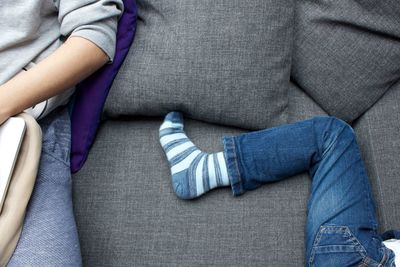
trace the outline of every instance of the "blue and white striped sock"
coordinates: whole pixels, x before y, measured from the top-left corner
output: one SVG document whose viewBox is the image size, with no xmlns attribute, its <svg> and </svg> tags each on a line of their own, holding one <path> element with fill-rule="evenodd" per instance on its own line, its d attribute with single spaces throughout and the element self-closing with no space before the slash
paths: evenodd
<svg viewBox="0 0 400 267">
<path fill-rule="evenodd" d="M 165 152 L 171 167 L 172 181 L 174 190 L 177 196 L 182 199 L 191 199 L 196 198 L 214 188 L 224 186 L 230 186 L 225 159 L 223 152 L 215 153 L 211 154 L 205 153 L 198 149 L 189 139 L 183 130 L 183 117 L 181 113 L 177 112 L 172 112 L 166 115 L 164 122 L 160 127 L 159 136 L 160 134 L 160 142 Z"/>
</svg>

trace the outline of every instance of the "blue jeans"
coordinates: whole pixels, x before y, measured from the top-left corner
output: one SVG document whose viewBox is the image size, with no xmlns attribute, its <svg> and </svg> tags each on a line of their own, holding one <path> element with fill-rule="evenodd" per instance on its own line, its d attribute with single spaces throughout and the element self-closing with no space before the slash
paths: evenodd
<svg viewBox="0 0 400 267">
<path fill-rule="evenodd" d="M 234 195 L 239 195 L 267 183 L 279 181 L 297 174 L 307 171 L 312 179 L 311 193 L 308 204 L 308 215 L 306 229 L 306 261 L 308 266 L 394 266 L 394 253 L 385 247 L 381 238 L 377 233 L 377 223 L 370 186 L 354 133 L 351 127 L 341 120 L 331 117 L 317 117 L 312 119 L 292 124 L 251 133 L 247 133 L 236 137 L 228 137 L 224 139 L 225 154 L 230 178 Z"/>
<path fill-rule="evenodd" d="M 43 133 L 43 146 L 38 175 L 33 193 L 29 203 L 21 236 L 16 249 L 10 261 L 7 266 L 81 266 L 81 256 L 77 230 L 72 207 L 72 202 L 71 193 L 72 185 L 69 162 L 70 152 L 70 121 L 67 109 L 54 111 L 39 122 Z"/>
</svg>

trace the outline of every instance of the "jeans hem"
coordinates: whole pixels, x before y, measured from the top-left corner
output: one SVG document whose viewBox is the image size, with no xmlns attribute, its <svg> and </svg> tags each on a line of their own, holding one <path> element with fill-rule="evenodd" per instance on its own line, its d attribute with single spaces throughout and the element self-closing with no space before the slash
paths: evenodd
<svg viewBox="0 0 400 267">
<path fill-rule="evenodd" d="M 238 161 L 234 137 L 225 137 L 223 142 L 224 144 L 224 154 L 226 162 L 228 173 L 228 175 L 230 182 L 232 190 L 234 196 L 238 196 L 244 193 L 245 191 L 243 188 L 242 180 L 239 169 L 238 165 Z"/>
</svg>

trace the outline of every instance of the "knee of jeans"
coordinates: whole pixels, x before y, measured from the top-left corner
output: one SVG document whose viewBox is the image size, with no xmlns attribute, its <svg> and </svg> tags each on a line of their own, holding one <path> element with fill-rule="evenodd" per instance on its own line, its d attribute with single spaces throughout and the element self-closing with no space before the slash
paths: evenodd
<svg viewBox="0 0 400 267">
<path fill-rule="evenodd" d="M 353 128 L 349 124 L 342 120 L 335 117 L 327 116 L 322 117 L 316 117 L 312 120 L 314 120 L 314 125 L 317 142 L 319 143 L 321 150 L 322 154 L 328 149 L 332 146 L 332 144 L 343 139 L 347 139 L 351 141 L 355 139 L 355 134 Z"/>
</svg>

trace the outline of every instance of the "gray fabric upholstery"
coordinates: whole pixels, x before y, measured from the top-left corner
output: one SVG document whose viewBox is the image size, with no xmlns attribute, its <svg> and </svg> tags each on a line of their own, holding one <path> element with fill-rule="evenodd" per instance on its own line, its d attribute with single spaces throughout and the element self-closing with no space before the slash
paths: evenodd
<svg viewBox="0 0 400 267">
<path fill-rule="evenodd" d="M 289 86 L 289 91 L 288 96 L 289 100 L 288 111 L 288 123 L 292 123 L 297 121 L 311 118 L 315 116 L 327 116 L 326 112 L 316 103 L 303 91 L 294 83 L 292 81 Z"/>
<path fill-rule="evenodd" d="M 379 1 L 371 0 L 362 1 L 346 0 L 337 0 L 333 1 L 319 0 L 314 1 L 304 0 L 296 1 L 295 38 L 293 54 L 293 67 L 292 74 L 295 81 L 328 113 L 349 121 L 356 119 L 381 97 L 394 83 L 400 79 L 400 6 L 398 0 Z"/>
<path fill-rule="evenodd" d="M 139 19 L 135 40 L 129 55 L 117 77 L 108 99 L 105 110 L 108 116 L 131 115 L 161 116 L 169 110 L 180 110 L 190 117 L 204 121 L 249 128 L 263 128 L 287 121 L 287 89 L 289 80 L 293 33 L 294 1 L 267 0 L 229 0 L 217 1 L 207 0 L 203 1 L 193 0 L 139 0 Z"/>
</svg>

